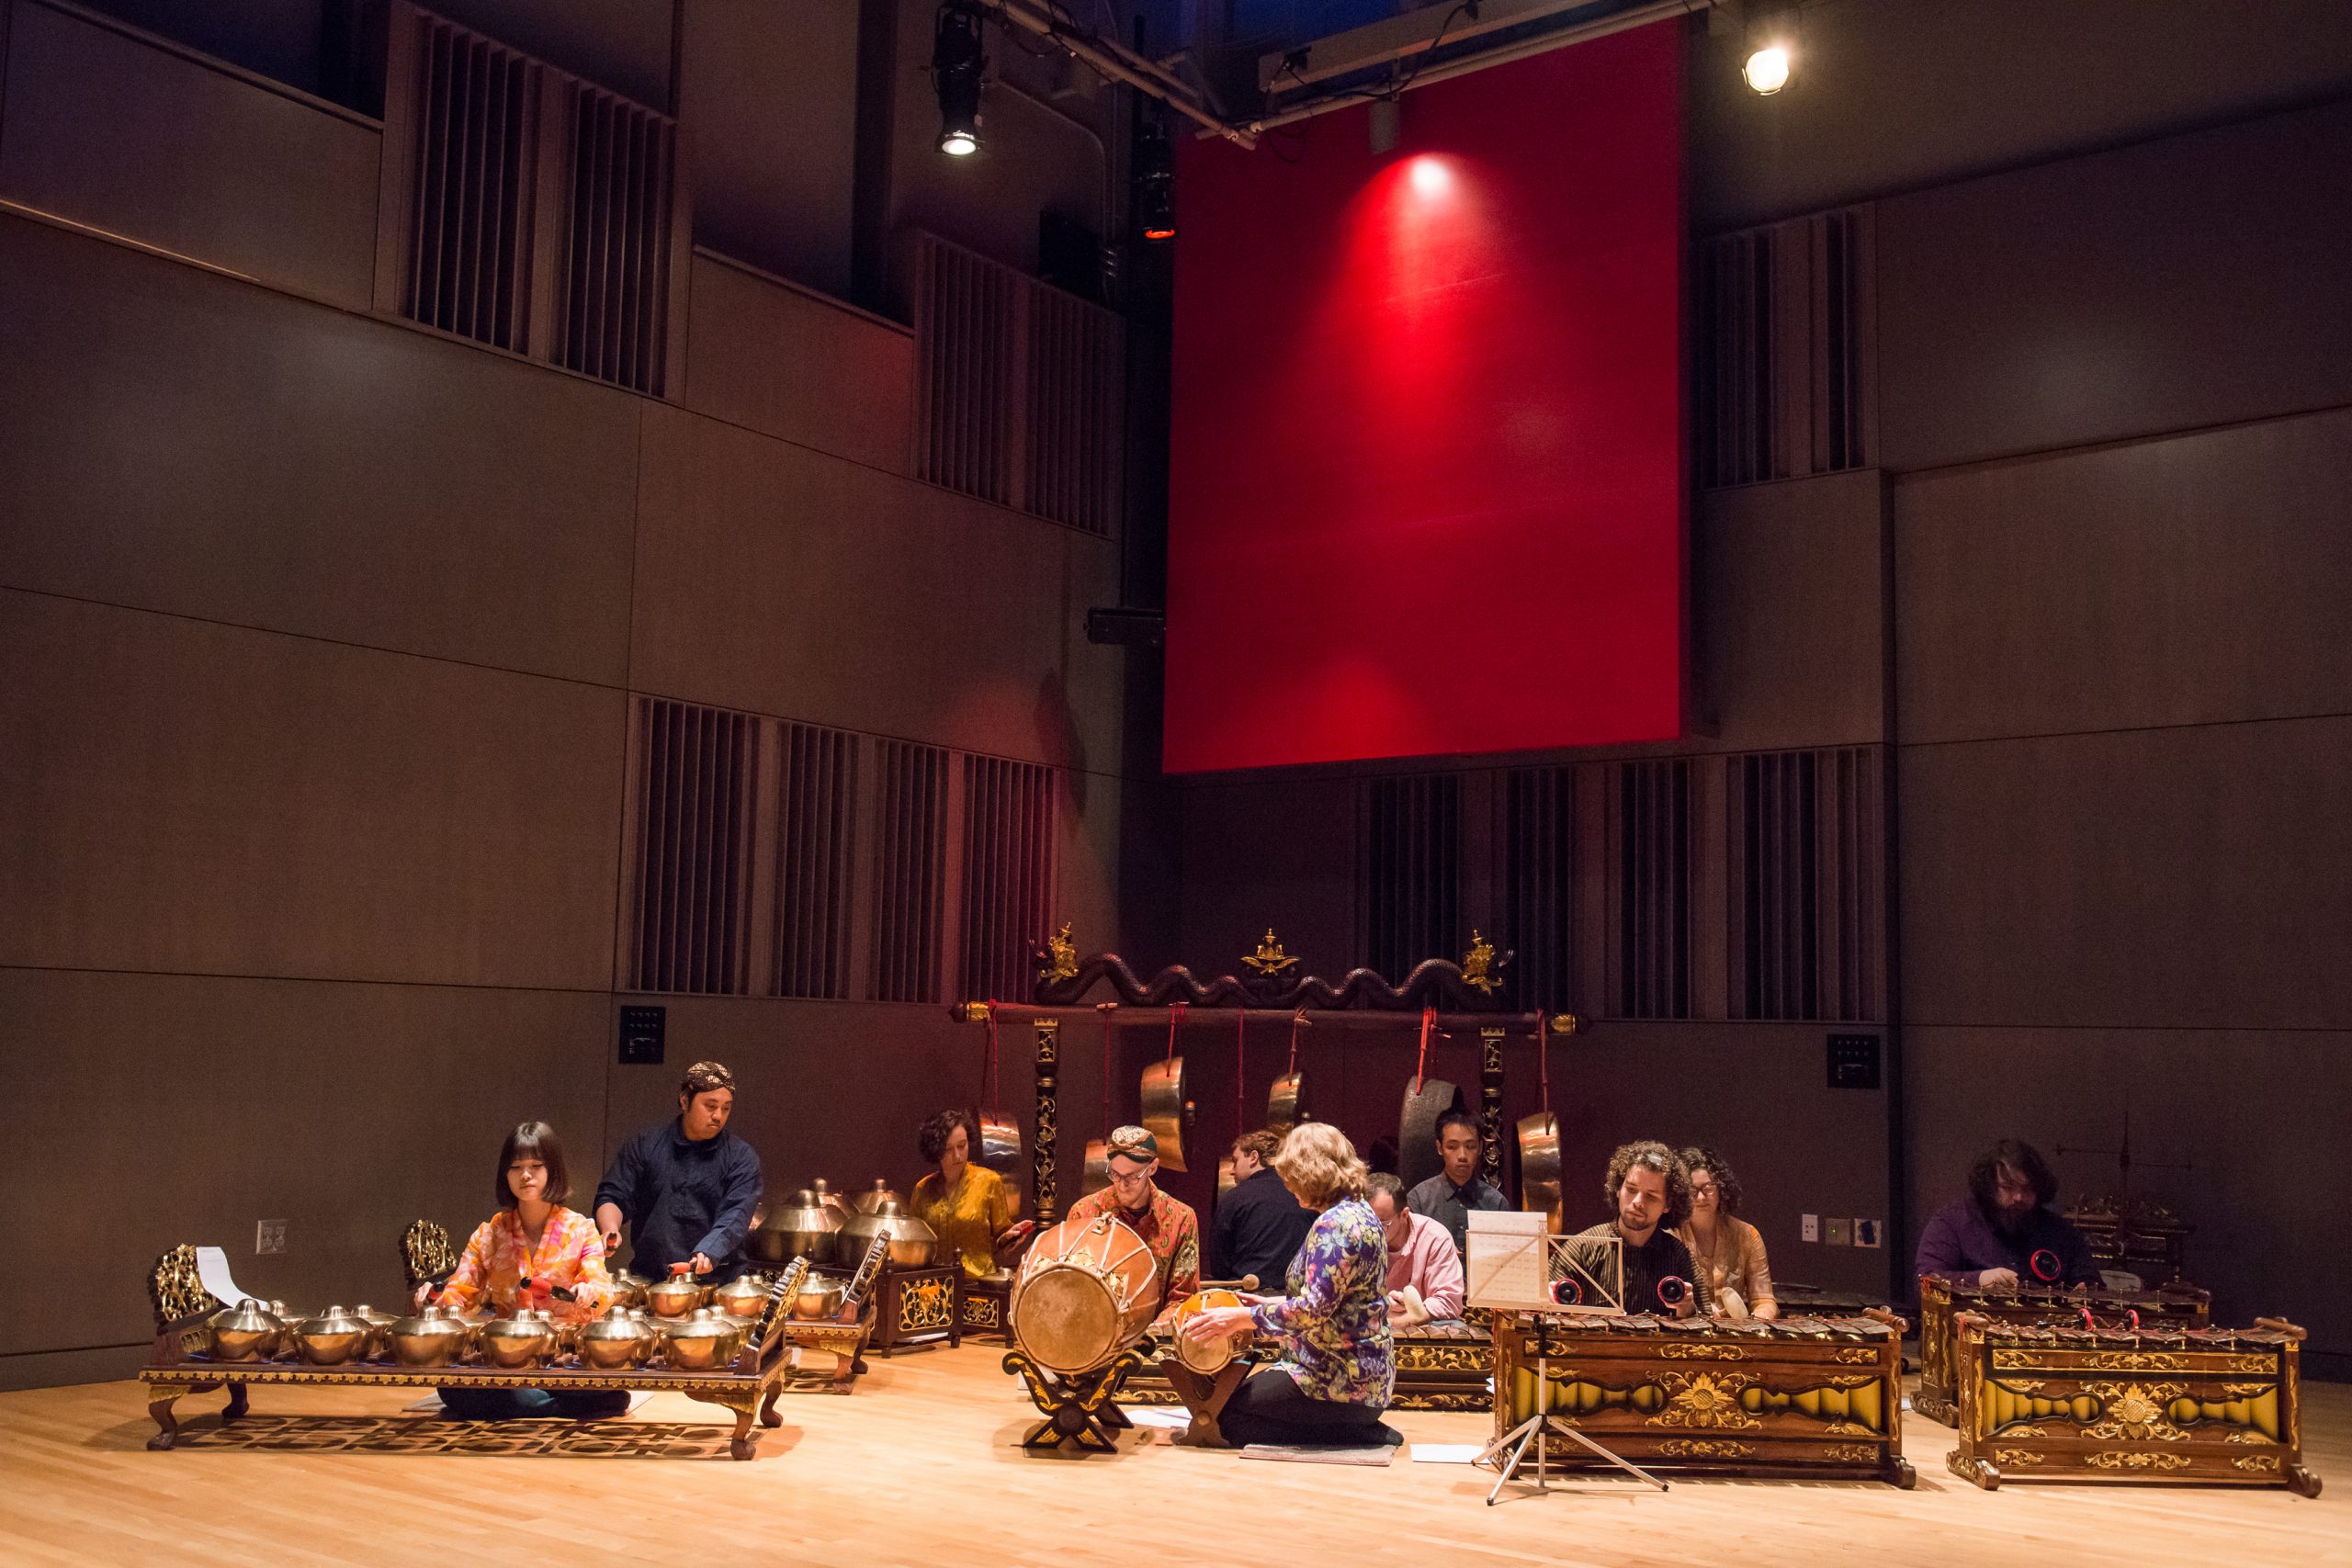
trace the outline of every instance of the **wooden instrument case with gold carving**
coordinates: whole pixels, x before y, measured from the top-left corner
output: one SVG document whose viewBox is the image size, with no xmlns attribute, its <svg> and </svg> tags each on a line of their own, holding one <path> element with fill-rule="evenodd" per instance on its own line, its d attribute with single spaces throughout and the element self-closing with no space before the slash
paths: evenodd
<svg viewBox="0 0 2352 1568">
<path fill-rule="evenodd" d="M 1488 1385 L 1493 1362 L 1491 1340 L 1486 1326 L 1458 1320 L 1394 1329 L 1396 1378 L 1391 1408 L 1405 1410 L 1484 1411 L 1492 1406 Z M 1139 1345 L 1144 1361 L 1117 1394 L 1122 1404 L 1172 1405 L 1182 1402 L 1159 1367 L 1162 1359 L 1175 1355 L 1174 1340 L 1161 1323 Z"/>
<path fill-rule="evenodd" d="M 1958 1316 L 1959 1443 L 1946 1461 L 1954 1473 L 1989 1490 L 2006 1482 L 2123 1483 L 2288 1487 L 2306 1496 L 2317 1496 L 2321 1483 L 2301 1462 L 2299 1355 L 2302 1329 L 2271 1320 L 2254 1329 L 2165 1329 L 2020 1325 L 1971 1312 Z"/>
<path fill-rule="evenodd" d="M 2096 1321 L 2121 1328 L 2136 1324 L 2149 1329 L 2202 1328 L 2210 1324 L 2211 1292 L 2181 1285 L 2155 1292 L 2132 1293 L 2027 1287 L 2007 1291 L 1989 1291 L 1929 1274 L 1919 1278 L 1921 1374 L 1912 1403 L 1914 1411 L 1950 1427 L 1957 1422 L 1958 1315 L 1970 1312 L 1995 1322 L 2030 1325 L 2080 1325 L 2086 1310 Z"/>
<path fill-rule="evenodd" d="M 1877 1317 L 1794 1317 L 1773 1321 L 1532 1314 L 1494 1313 L 1494 1408 L 1498 1436 L 1514 1430 L 1539 1409 L 1646 1470 L 1758 1477 L 1879 1479 L 1907 1489 L 1916 1478 L 1901 1450 L 1901 1329 Z M 1566 1469 L 1604 1463 L 1565 1442 L 1550 1448 L 1550 1462 Z M 1539 1363 L 1548 1357 L 1548 1382 L 1539 1376 Z"/>
</svg>

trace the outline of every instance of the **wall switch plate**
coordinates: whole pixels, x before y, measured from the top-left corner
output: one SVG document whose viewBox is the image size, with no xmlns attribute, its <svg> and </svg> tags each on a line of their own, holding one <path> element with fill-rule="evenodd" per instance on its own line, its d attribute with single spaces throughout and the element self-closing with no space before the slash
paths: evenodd
<svg viewBox="0 0 2352 1568">
<path fill-rule="evenodd" d="M 1856 1247 L 1879 1248 L 1883 1246 L 1883 1224 L 1881 1220 L 1857 1217 L 1851 1221 L 1853 1243 Z"/>
<path fill-rule="evenodd" d="M 1801 1240 L 1810 1243 L 1817 1243 L 1821 1239 L 1819 1217 L 1815 1214 L 1806 1213 L 1801 1216 Z"/>
<path fill-rule="evenodd" d="M 261 1256 L 284 1255 L 286 1248 L 288 1221 L 281 1219 L 258 1221 L 256 1227 L 255 1254 Z"/>
<path fill-rule="evenodd" d="M 1850 1246 L 1851 1222 L 1843 1216 L 1827 1219 L 1824 1228 L 1823 1241 L 1826 1246 Z"/>
</svg>

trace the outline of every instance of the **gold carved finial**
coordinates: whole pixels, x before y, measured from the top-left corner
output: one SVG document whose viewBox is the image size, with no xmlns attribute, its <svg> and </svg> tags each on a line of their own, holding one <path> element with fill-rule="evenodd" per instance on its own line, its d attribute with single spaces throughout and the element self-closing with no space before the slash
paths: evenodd
<svg viewBox="0 0 2352 1568">
<path fill-rule="evenodd" d="M 1462 964 L 1463 980 L 1488 996 L 1498 988 L 1499 982 L 1493 973 L 1493 964 L 1496 950 L 1493 943 L 1484 939 L 1481 933 L 1474 928 L 1473 942 Z"/>
<path fill-rule="evenodd" d="M 963 1022 L 986 1022 L 990 1015 L 990 1005 L 985 1001 L 967 1001 L 957 1005 L 957 1015 Z"/>
<path fill-rule="evenodd" d="M 1564 1036 L 1576 1034 L 1581 1027 L 1583 1021 L 1574 1013 L 1561 1012 L 1553 1015 L 1549 1021 L 1549 1029 L 1552 1033 Z"/>
<path fill-rule="evenodd" d="M 1046 949 L 1047 962 L 1038 974 L 1041 982 L 1048 985 L 1075 978 L 1079 972 L 1079 964 L 1076 947 L 1071 936 L 1071 923 L 1066 921 L 1056 935 L 1049 939 Z"/>
<path fill-rule="evenodd" d="M 1296 958 L 1286 954 L 1282 944 L 1270 925 L 1254 954 L 1243 959 L 1245 965 L 1262 977 L 1272 977 L 1299 963 Z"/>
</svg>

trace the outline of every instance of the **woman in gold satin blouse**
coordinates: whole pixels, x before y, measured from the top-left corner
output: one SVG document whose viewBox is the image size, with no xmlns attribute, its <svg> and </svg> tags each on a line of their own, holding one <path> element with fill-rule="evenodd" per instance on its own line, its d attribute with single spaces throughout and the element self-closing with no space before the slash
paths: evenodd
<svg viewBox="0 0 2352 1568">
<path fill-rule="evenodd" d="M 910 1198 L 913 1213 L 938 1235 L 944 1249 L 951 1247 L 960 1255 L 965 1273 L 976 1279 L 994 1271 L 998 1248 L 1014 1247 L 1032 1227 L 1028 1223 L 1015 1223 L 1019 1196 L 993 1171 L 973 1163 L 971 1156 L 977 1133 L 971 1115 L 960 1110 L 947 1110 L 927 1121 L 919 1135 L 919 1153 L 937 1168 L 919 1180 Z"/>
</svg>

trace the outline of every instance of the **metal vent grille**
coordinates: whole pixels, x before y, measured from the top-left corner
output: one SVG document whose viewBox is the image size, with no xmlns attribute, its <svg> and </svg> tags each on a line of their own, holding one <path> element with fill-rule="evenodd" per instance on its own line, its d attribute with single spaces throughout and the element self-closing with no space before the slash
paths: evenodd
<svg viewBox="0 0 2352 1568">
<path fill-rule="evenodd" d="M 1884 980 L 1882 896 L 1884 851 L 1879 752 L 1867 747 L 1748 755 L 1732 759 L 1727 797 L 1728 1015 L 1745 1019 L 1858 1021 L 1883 1016 Z"/>
<path fill-rule="evenodd" d="M 571 162 L 556 360 L 567 367 L 655 396 L 665 392 L 675 217 L 676 127 L 672 119 L 582 83 L 570 80 Z"/>
<path fill-rule="evenodd" d="M 1611 764 L 1616 775 L 1611 822 L 1614 882 L 1609 903 L 1613 930 L 1611 1012 L 1620 1017 L 1677 1019 L 1691 1017 L 1691 761 L 1682 759 Z"/>
<path fill-rule="evenodd" d="M 963 760 L 964 808 L 960 991 L 967 998 L 1019 999 L 1030 994 L 1030 948 L 1046 938 L 1055 888 L 1055 795 L 1051 768 L 968 754 Z"/>
<path fill-rule="evenodd" d="M 1722 487 L 1867 468 L 1874 461 L 1872 228 L 1867 208 L 1822 214 L 1713 241 L 1701 254 L 1699 321 L 1704 334 L 1699 393 L 1700 482 Z"/>
<path fill-rule="evenodd" d="M 628 986 L 635 990 L 748 995 L 751 953 L 750 850 L 758 783 L 759 721 L 748 715 L 664 700 L 639 699 L 637 813 Z"/>
<path fill-rule="evenodd" d="M 1576 773 L 1570 768 L 1514 769 L 1504 777 L 1505 928 L 1497 943 L 1517 949 L 1508 978 L 1521 1006 L 1565 1005 L 1575 994 Z"/>
<path fill-rule="evenodd" d="M 1028 280 L 1006 268 L 927 234 L 916 237 L 915 323 L 918 358 L 917 472 L 920 479 L 1001 504 L 1012 504 L 1016 396 L 1019 295 Z"/>
<path fill-rule="evenodd" d="M 907 742 L 876 741 L 877 787 L 872 961 L 868 989 L 869 1000 L 932 1003 L 940 1000 L 940 946 L 944 883 L 948 753 L 942 749 Z"/>
<path fill-rule="evenodd" d="M 770 994 L 786 997 L 845 999 L 849 993 L 849 922 L 851 852 L 854 834 L 857 742 L 854 735 L 805 724 L 782 726 L 774 905 L 775 946 Z"/>
<path fill-rule="evenodd" d="M 1431 956 L 1455 956 L 1467 946 L 1461 918 L 1463 780 L 1457 774 L 1425 774 L 1365 781 L 1362 800 L 1361 924 L 1369 964 L 1395 982 L 1414 964 Z"/>
<path fill-rule="evenodd" d="M 412 320 L 515 352 L 527 351 L 543 67 L 537 62 L 469 30 L 422 13 L 409 13 L 407 87 L 413 148 L 405 260 L 398 309 Z"/>
<path fill-rule="evenodd" d="M 1023 503 L 1026 510 L 1096 535 L 1110 535 L 1119 512 L 1120 460 L 1124 449 L 1122 330 L 1116 316 L 1048 287 L 1032 286 L 1027 466 Z"/>
</svg>

